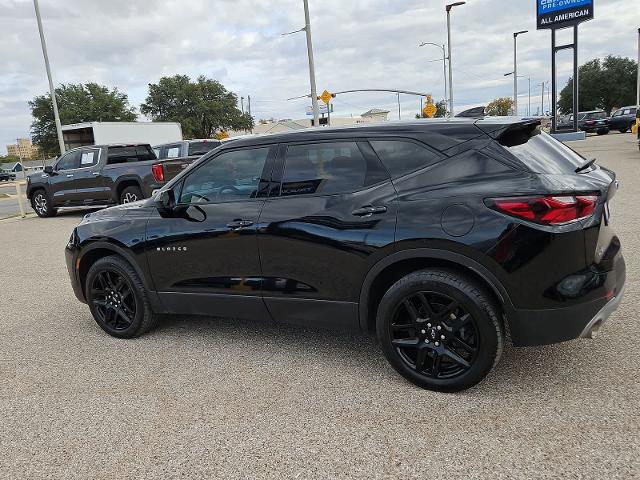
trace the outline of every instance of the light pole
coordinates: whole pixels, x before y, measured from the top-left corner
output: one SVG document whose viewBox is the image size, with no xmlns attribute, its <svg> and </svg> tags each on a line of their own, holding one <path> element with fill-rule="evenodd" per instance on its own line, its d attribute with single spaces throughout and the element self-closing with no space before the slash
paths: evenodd
<svg viewBox="0 0 640 480">
<path fill-rule="evenodd" d="M 447 81 L 446 62 L 448 58 L 446 54 L 446 49 L 445 45 L 441 45 L 431 42 L 424 42 L 418 46 L 421 47 L 428 45 L 432 45 L 442 49 L 443 57 L 443 68 L 444 88 L 444 92 L 445 106 L 447 102 L 448 104 L 447 93 Z"/>
<path fill-rule="evenodd" d="M 308 0 L 303 0 L 305 19 L 305 26 L 299 30 L 281 34 L 284 36 L 298 33 L 303 31 L 306 32 L 306 37 L 308 54 L 311 95 L 312 105 L 314 120 L 314 126 L 318 127 L 320 118 L 316 83 L 314 58 L 313 51 L 311 29 Z"/>
<path fill-rule="evenodd" d="M 540 85 L 542 89 L 541 94 L 541 116 L 545 116 L 544 107 L 545 86 L 545 84 L 547 83 L 543 81 Z"/>
<path fill-rule="evenodd" d="M 65 153 L 65 147 L 62 133 L 62 129 L 55 92 L 48 56 L 45 38 L 44 36 L 38 0 L 34 0 L 34 5 L 41 43 L 50 90 L 51 100 L 52 98 L 53 110 L 54 116 L 61 155 Z"/>
<path fill-rule="evenodd" d="M 517 68 L 517 37 L 522 34 L 529 33 L 526 30 L 513 33 L 514 41 L 514 72 L 513 70 L 514 78 L 514 110 L 516 117 L 518 114 L 518 99 Z"/>
<path fill-rule="evenodd" d="M 516 79 L 519 78 L 524 78 L 528 79 L 528 85 L 529 83 L 528 92 L 528 103 L 527 116 L 531 115 L 530 114 L 531 108 L 531 77 L 523 75 L 516 75 Z M 513 71 L 508 73 L 504 74 L 505 77 L 513 75 Z M 517 93 L 517 83 L 516 85 L 516 95 Z M 516 113 L 517 115 L 517 110 Z"/>
<path fill-rule="evenodd" d="M 453 84 L 452 61 L 451 29 L 450 13 L 452 8 L 458 6 L 466 4 L 466 2 L 464 1 L 446 5 L 447 23 L 448 50 L 449 68 L 449 116 L 454 116 L 454 101 Z"/>
</svg>

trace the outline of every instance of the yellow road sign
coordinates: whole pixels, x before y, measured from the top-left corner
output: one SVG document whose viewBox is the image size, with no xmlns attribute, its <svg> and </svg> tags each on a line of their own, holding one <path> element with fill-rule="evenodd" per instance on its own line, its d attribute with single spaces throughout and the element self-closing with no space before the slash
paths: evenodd
<svg viewBox="0 0 640 480">
<path fill-rule="evenodd" d="M 328 105 L 330 102 L 332 98 L 332 94 L 329 91 L 325 90 L 324 91 L 320 97 L 320 98 L 324 103 Z"/>
<path fill-rule="evenodd" d="M 433 103 L 429 103 L 424 107 L 423 111 L 424 115 L 429 118 L 433 118 L 437 112 L 437 108 Z"/>
</svg>

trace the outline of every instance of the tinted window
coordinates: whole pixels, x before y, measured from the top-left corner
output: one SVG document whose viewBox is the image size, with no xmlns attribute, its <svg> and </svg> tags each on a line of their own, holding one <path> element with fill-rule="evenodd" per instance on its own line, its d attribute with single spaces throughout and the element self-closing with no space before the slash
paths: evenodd
<svg viewBox="0 0 640 480">
<path fill-rule="evenodd" d="M 80 154 L 81 156 L 80 150 L 76 150 L 68 153 L 62 156 L 58 162 L 56 166 L 56 170 L 59 171 L 66 170 L 75 169 L 79 168 L 80 160 Z"/>
<path fill-rule="evenodd" d="M 204 141 L 200 142 L 193 142 L 189 143 L 188 156 L 192 156 L 203 155 L 214 149 L 218 147 L 222 143 L 215 141 Z"/>
<path fill-rule="evenodd" d="M 265 148 L 240 150 L 225 153 L 210 160 L 195 170 L 185 179 L 180 198 L 180 203 L 206 203 L 239 200 L 244 200 L 255 197 L 269 152 L 269 147 Z"/>
<path fill-rule="evenodd" d="M 156 156 L 150 146 L 141 145 L 139 146 L 124 146 L 108 147 L 108 164 L 116 164 L 152 160 L 156 160 Z"/>
<path fill-rule="evenodd" d="M 440 156 L 423 146 L 415 142 L 399 140 L 386 140 L 382 141 L 372 141 L 371 144 L 378 155 L 394 179 L 404 175 L 436 163 L 441 159 Z"/>
<path fill-rule="evenodd" d="M 334 143 L 325 143 L 289 146 L 286 153 L 285 166 L 281 191 L 281 195 L 285 196 L 311 194 L 327 195 L 354 191 L 384 180 L 387 176 L 379 162 L 373 159 L 367 160 L 361 152 L 356 142 L 338 142 Z"/>
<path fill-rule="evenodd" d="M 533 172 L 555 174 L 574 173 L 576 168 L 585 163 L 585 158 L 573 150 L 544 132 L 541 132 L 540 127 L 528 125 L 510 129 L 499 138 L 499 142 Z"/>
<path fill-rule="evenodd" d="M 84 149 L 81 151 L 80 164 L 81 168 L 91 167 L 97 165 L 99 159 L 100 149 Z"/>
</svg>

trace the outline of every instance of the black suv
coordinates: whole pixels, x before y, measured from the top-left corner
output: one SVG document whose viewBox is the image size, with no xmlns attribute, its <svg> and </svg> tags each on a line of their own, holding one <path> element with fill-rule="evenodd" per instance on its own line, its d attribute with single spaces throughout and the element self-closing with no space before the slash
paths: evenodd
<svg viewBox="0 0 640 480">
<path fill-rule="evenodd" d="M 458 391 L 478 383 L 499 360 L 508 331 L 515 346 L 549 344 L 592 335 L 619 305 L 625 281 L 625 266 L 618 238 L 611 228 L 608 204 L 618 188 L 614 173 L 599 166 L 541 132 L 538 121 L 488 118 L 422 121 L 333 129 L 313 129 L 292 133 L 241 139 L 222 146 L 194 163 L 149 200 L 92 213 L 73 231 L 66 250 L 68 269 L 77 298 L 87 303 L 98 325 L 111 335 L 128 339 L 152 329 L 159 314 L 196 314 L 375 332 L 391 365 L 409 380 L 427 389 Z"/>
<path fill-rule="evenodd" d="M 637 106 L 627 106 L 629 107 L 624 107 L 614 112 L 612 116 L 608 120 L 608 125 L 611 130 L 617 130 L 621 133 L 625 133 L 630 130 L 631 130 L 636 121 Z"/>
</svg>

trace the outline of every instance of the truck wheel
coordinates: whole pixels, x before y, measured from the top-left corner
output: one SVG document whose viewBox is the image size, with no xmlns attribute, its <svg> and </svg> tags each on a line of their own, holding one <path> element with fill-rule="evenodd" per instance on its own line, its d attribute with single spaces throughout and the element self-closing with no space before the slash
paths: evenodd
<svg viewBox="0 0 640 480">
<path fill-rule="evenodd" d="M 624 134 L 625 133 L 628 131 L 628 128 L 621 128 L 619 131 Z"/>
<path fill-rule="evenodd" d="M 383 351 L 390 364 L 403 376 L 416 385 L 426 389 L 448 392 L 457 392 L 471 387 L 481 381 L 498 362 L 503 348 L 504 332 L 498 310 L 485 290 L 472 279 L 453 271 L 436 269 L 420 271 L 407 275 L 391 286 L 382 299 L 377 312 L 376 331 Z"/>
<path fill-rule="evenodd" d="M 120 195 L 120 204 L 126 204 L 138 201 L 143 199 L 142 191 L 139 187 L 135 186 L 129 186 L 122 191 Z"/>
<path fill-rule="evenodd" d="M 55 216 L 57 212 L 52 206 L 51 202 L 48 197 L 44 190 L 36 190 L 32 195 L 31 204 L 33 209 L 39 217 L 44 218 Z"/>
</svg>

